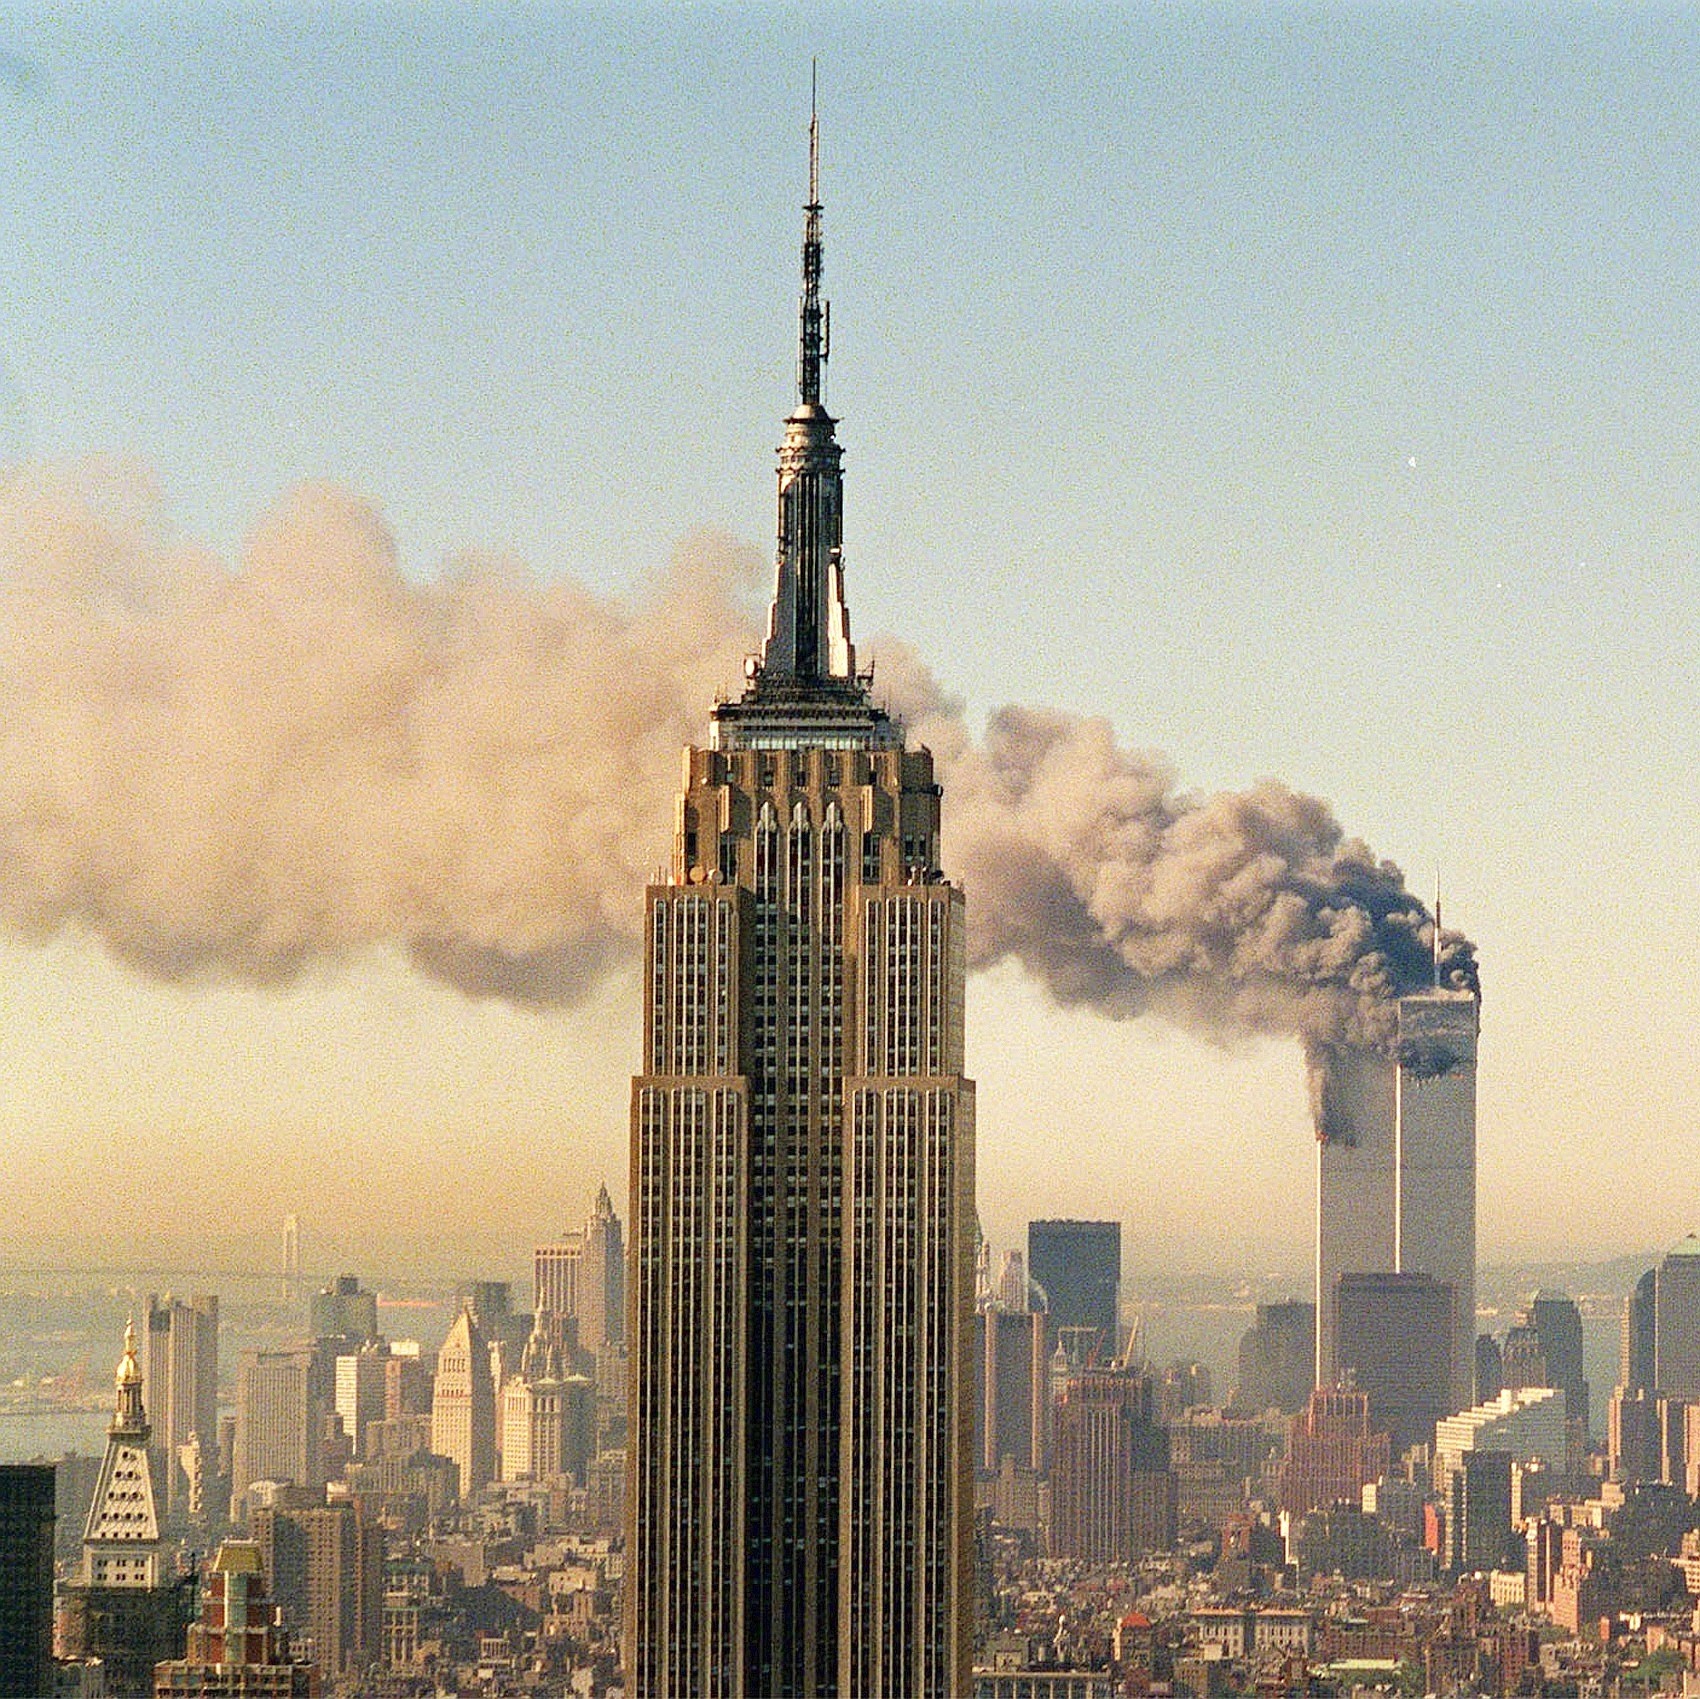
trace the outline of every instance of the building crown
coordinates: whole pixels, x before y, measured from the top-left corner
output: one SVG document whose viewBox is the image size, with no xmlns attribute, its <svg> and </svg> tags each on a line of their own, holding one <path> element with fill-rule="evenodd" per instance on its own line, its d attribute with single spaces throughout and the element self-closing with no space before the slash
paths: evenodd
<svg viewBox="0 0 1700 1699">
<path fill-rule="evenodd" d="M 842 555 L 842 451 L 823 401 L 825 368 L 830 355 L 830 307 L 822 292 L 824 270 L 818 116 L 811 92 L 808 199 L 804 207 L 796 405 L 786 419 L 778 457 L 777 559 L 774 595 L 763 649 L 746 660 L 746 688 L 739 702 L 722 702 L 714 712 L 715 748 L 899 747 L 902 731 L 870 700 L 871 673 L 858 672 L 845 595 Z"/>
</svg>

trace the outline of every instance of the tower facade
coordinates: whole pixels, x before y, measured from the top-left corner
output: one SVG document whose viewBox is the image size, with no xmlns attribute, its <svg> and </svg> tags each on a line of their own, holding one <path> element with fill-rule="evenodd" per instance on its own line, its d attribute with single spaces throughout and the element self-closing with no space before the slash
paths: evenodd
<svg viewBox="0 0 1700 1699">
<path fill-rule="evenodd" d="M 1115 1221 L 1035 1220 L 1028 1225 L 1027 1272 L 1044 1292 L 1053 1335 L 1066 1327 L 1095 1329 L 1095 1342 L 1083 1342 L 1082 1357 L 1106 1366 L 1119 1354 L 1118 1309 L 1121 1256 L 1121 1222 Z"/>
<path fill-rule="evenodd" d="M 1655 1269 L 1653 1315 L 1653 1385 L 1668 1398 L 1700 1399 L 1700 1235 L 1691 1234 L 1671 1249 Z"/>
<path fill-rule="evenodd" d="M 53 1635 L 55 1472 L 53 1465 L 0 1464 L 0 1699 L 30 1699 L 53 1690 Z"/>
<path fill-rule="evenodd" d="M 1169 1432 L 1157 1423 L 1151 1378 L 1135 1366 L 1088 1367 L 1064 1381 L 1057 1400 L 1051 1471 L 1050 1555 L 1101 1563 L 1128 1563 L 1149 1551 L 1170 1549 L 1176 1538 L 1177 1480 L 1170 1467 Z"/>
<path fill-rule="evenodd" d="M 432 1401 L 431 1451 L 453 1461 L 459 1471 L 459 1496 L 468 1503 L 495 1477 L 497 1454 L 496 1395 L 489 1348 L 470 1306 L 463 1305 L 439 1352 Z"/>
<path fill-rule="evenodd" d="M 827 338 L 811 128 L 811 198 L 806 208 L 798 392 L 779 453 L 777 581 L 767 637 L 740 697 L 713 710 L 709 747 L 686 751 L 670 876 L 646 894 L 644 1062 L 632 1099 L 627 1668 L 638 1695 L 944 1695 L 966 1691 L 972 1583 L 971 1416 L 966 1374 L 974 1257 L 972 1086 L 963 1076 L 963 897 L 938 868 L 939 796 L 929 751 L 909 748 L 857 669 L 843 592 L 841 451 L 821 397 Z"/>
<path fill-rule="evenodd" d="M 147 1590 L 158 1586 L 164 1577 L 164 1551 L 149 1444 L 151 1429 L 143 1402 L 143 1379 L 133 1324 L 126 1328 L 125 1348 L 116 1376 L 116 1408 L 101 1472 L 85 1525 L 83 1580 L 91 1586 Z"/>
<path fill-rule="evenodd" d="M 128 1327 L 116 1379 L 116 1406 L 103 1462 L 84 1528 L 83 1561 L 80 1577 L 64 1586 L 63 1651 L 69 1659 L 99 1658 L 105 1666 L 106 1691 L 116 1699 L 152 1694 L 154 1665 L 181 1655 L 186 1627 L 193 1613 L 195 1579 L 169 1575 L 150 1456 L 151 1427 L 143 1402 L 143 1379 L 134 1324 Z"/>
<path fill-rule="evenodd" d="M 151 1293 L 146 1300 L 143 1373 L 151 1409 L 156 1471 L 168 1520 L 176 1521 L 190 1515 L 192 1502 L 203 1498 L 203 1483 L 192 1480 L 187 1457 L 193 1457 L 189 1442 L 196 1439 L 203 1468 L 216 1468 L 218 1399 L 218 1297 L 199 1293 L 186 1302 L 167 1294 L 162 1298 Z"/>
<path fill-rule="evenodd" d="M 1475 1256 L 1476 1078 L 1479 1001 L 1474 991 L 1438 987 L 1398 999 L 1395 1052 L 1339 1049 L 1311 1059 L 1319 1090 L 1316 1112 L 1318 1143 L 1316 1274 L 1318 1387 L 1335 1386 L 1338 1287 L 1342 1275 L 1421 1273 L 1450 1288 L 1453 1304 L 1447 1387 L 1449 1409 L 1468 1408 L 1475 1382 Z"/>
<path fill-rule="evenodd" d="M 1476 1074 L 1479 1001 L 1472 991 L 1435 989 L 1400 999 L 1397 1083 L 1398 1130 L 1396 1271 L 1427 1276 L 1451 1289 L 1453 1305 L 1449 1400 L 1451 1410 L 1469 1408 L 1474 1388 L 1476 1241 Z"/>
</svg>

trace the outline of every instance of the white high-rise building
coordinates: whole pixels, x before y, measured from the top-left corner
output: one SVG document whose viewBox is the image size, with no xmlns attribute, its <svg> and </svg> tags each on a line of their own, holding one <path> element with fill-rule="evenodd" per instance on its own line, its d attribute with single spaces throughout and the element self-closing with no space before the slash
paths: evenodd
<svg viewBox="0 0 1700 1699">
<path fill-rule="evenodd" d="M 1567 1439 L 1565 1396 L 1561 1388 L 1522 1388 L 1503 1391 L 1493 1400 L 1446 1417 L 1437 1424 L 1433 1464 L 1435 1489 L 1444 1494 L 1451 1476 L 1463 1467 L 1463 1458 L 1470 1452 L 1492 1451 L 1509 1452 L 1520 1465 L 1541 1461 L 1558 1470 L 1564 1467 Z"/>
<path fill-rule="evenodd" d="M 1397 1075 L 1396 1271 L 1427 1275 L 1452 1289 L 1451 1405 L 1456 1411 L 1470 1407 L 1474 1397 L 1476 1230 L 1476 1067 L 1479 1003 L 1473 992 L 1437 989 L 1402 998 L 1399 1005 L 1399 1063 Z"/>
<path fill-rule="evenodd" d="M 1334 1385 L 1338 1282 L 1343 1274 L 1422 1273 L 1451 1288 L 1453 1312 L 1449 1381 L 1451 1407 L 1467 1409 L 1473 1400 L 1475 1329 L 1475 1106 L 1479 1000 L 1474 991 L 1437 988 L 1399 998 L 1396 1052 L 1334 1050 L 1321 1059 L 1317 1107 L 1318 1165 L 1316 1251 L 1317 1385 Z"/>
<path fill-rule="evenodd" d="M 1316 1385 L 1326 1389 L 1335 1385 L 1338 1282 L 1342 1275 L 1391 1272 L 1397 1270 L 1395 1188 L 1398 1150 L 1396 1065 L 1390 1056 L 1373 1050 L 1332 1050 L 1320 1064 L 1320 1096 L 1317 1104 L 1318 1164 L 1316 1235 Z"/>
</svg>

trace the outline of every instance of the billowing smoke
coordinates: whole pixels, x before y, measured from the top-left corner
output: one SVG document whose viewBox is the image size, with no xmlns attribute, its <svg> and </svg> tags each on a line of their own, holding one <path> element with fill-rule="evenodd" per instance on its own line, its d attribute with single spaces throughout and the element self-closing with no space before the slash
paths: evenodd
<svg viewBox="0 0 1700 1699">
<path fill-rule="evenodd" d="M 0 489 L 0 926 L 29 939 L 79 927 L 137 968 L 161 976 L 283 983 L 309 965 L 390 943 L 422 969 L 472 993 L 548 1003 L 580 996 L 635 945 L 644 884 L 667 857 L 682 745 L 702 737 L 708 703 L 737 680 L 755 631 L 746 597 L 758 564 L 748 553 L 706 540 L 685 547 L 669 574 L 629 603 L 477 561 L 424 585 L 403 578 L 390 537 L 370 507 L 333 488 L 298 490 L 261 524 L 236 569 L 161 541 L 142 499 L 32 476 Z M 969 887 L 973 965 L 1015 959 L 1060 1001 L 1124 1018 L 1149 1009 L 1208 1031 L 1295 1034 L 1313 1044 L 1386 1042 L 1389 996 L 1429 978 L 1431 921 L 1393 867 L 1344 834 L 1324 804 L 1271 783 L 1215 798 L 1182 795 L 1163 763 L 1119 748 L 1106 724 L 1031 708 L 1002 709 L 980 740 L 911 654 L 881 646 L 880 691 L 938 757 L 948 794 L 946 866 Z M 1471 947 L 1452 938 L 1445 971 L 1473 984 Z"/>
</svg>

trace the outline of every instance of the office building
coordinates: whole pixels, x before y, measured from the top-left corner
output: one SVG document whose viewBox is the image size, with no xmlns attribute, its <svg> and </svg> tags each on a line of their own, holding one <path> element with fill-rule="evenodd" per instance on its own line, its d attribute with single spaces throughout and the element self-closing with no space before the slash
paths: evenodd
<svg viewBox="0 0 1700 1699">
<path fill-rule="evenodd" d="M 1470 1452 L 1508 1452 L 1521 1466 L 1541 1463 L 1554 1468 L 1561 1467 L 1569 1443 L 1564 1393 L 1559 1389 L 1544 1387 L 1503 1391 L 1495 1401 L 1444 1417 L 1436 1426 L 1433 1463 L 1434 1487 L 1445 1498 L 1452 1474 L 1461 1468 L 1464 1455 Z"/>
<path fill-rule="evenodd" d="M 361 1288 L 357 1275 L 342 1274 L 313 1296 L 310 1302 L 309 1319 L 310 1336 L 315 1341 L 344 1341 L 351 1348 L 379 1338 L 376 1293 Z"/>
<path fill-rule="evenodd" d="M 1502 1353 L 1502 1388 L 1509 1389 L 1544 1385 L 1558 1387 L 1565 1393 L 1567 1417 L 1572 1427 L 1569 1461 L 1555 1460 L 1555 1466 L 1575 1471 L 1588 1448 L 1589 1388 L 1584 1369 L 1582 1319 L 1576 1302 L 1561 1293 L 1536 1292 L 1508 1331 Z"/>
<path fill-rule="evenodd" d="M 383 1657 L 384 1537 L 382 1529 L 351 1503 L 305 1508 L 259 1508 L 253 1515 L 253 1538 L 261 1553 L 263 1570 L 286 1625 L 328 1684 L 338 1678 L 369 1667 Z"/>
<path fill-rule="evenodd" d="M 1654 1393 L 1644 1387 L 1629 1392 L 1619 1386 L 1608 1404 L 1608 1470 L 1610 1479 L 1627 1485 L 1660 1479 L 1661 1471 L 1661 1442 L 1660 1401 Z"/>
<path fill-rule="evenodd" d="M 1045 1312 L 1007 1307 L 995 1301 L 976 1308 L 973 1331 L 976 1375 L 976 1456 L 980 1470 L 987 1475 L 997 1475 L 1007 1457 L 1018 1470 L 1042 1472 L 1047 1468 L 1047 1440 L 1049 1409 L 1049 1355 Z"/>
<path fill-rule="evenodd" d="M 1291 1300 L 1257 1306 L 1255 1325 L 1242 1336 L 1239 1351 L 1237 1384 L 1231 1403 L 1234 1410 L 1253 1415 L 1272 1409 L 1291 1416 L 1305 1405 L 1314 1386 L 1316 1307 L 1311 1301 Z"/>
<path fill-rule="evenodd" d="M 1448 1401 L 1451 1410 L 1467 1409 L 1473 1397 L 1476 1329 L 1476 1086 L 1479 1001 L 1472 991 L 1435 989 L 1399 999 L 1399 1064 L 1396 1075 L 1398 1140 L 1396 1272 L 1424 1274 L 1450 1289 L 1453 1304 Z"/>
<path fill-rule="evenodd" d="M 1120 1355 L 1118 1315 L 1121 1262 L 1121 1222 L 1056 1219 L 1028 1223 L 1027 1275 L 1042 1290 L 1054 1339 L 1064 1329 L 1091 1328 L 1093 1337 L 1084 1345 L 1083 1358 L 1106 1366 Z"/>
<path fill-rule="evenodd" d="M 1387 1474 L 1391 1454 L 1388 1434 L 1371 1430 L 1368 1394 L 1357 1390 L 1316 1388 L 1304 1410 L 1295 1415 L 1289 1428 L 1287 1455 L 1280 1468 L 1277 1499 L 1282 1510 L 1298 1516 L 1342 1502 L 1360 1506 L 1363 1488 Z"/>
<path fill-rule="evenodd" d="M 501 1478 L 505 1481 L 551 1481 L 568 1474 L 580 1485 L 584 1484 L 589 1459 L 595 1451 L 596 1430 L 595 1385 L 589 1378 L 566 1373 L 559 1346 L 546 1328 L 546 1313 L 539 1311 L 519 1367 L 503 1387 Z"/>
<path fill-rule="evenodd" d="M 1496 1398 L 1504 1385 L 1503 1355 L 1496 1339 L 1490 1334 L 1479 1334 L 1476 1342 L 1475 1393 L 1474 1403 L 1481 1404 Z"/>
<path fill-rule="evenodd" d="M 334 1360 L 334 1407 L 351 1446 L 353 1458 L 363 1461 L 367 1458 L 367 1432 L 372 1424 L 385 1418 L 387 1401 L 389 1349 L 382 1341 L 364 1343 L 356 1351 L 339 1353 Z"/>
<path fill-rule="evenodd" d="M 1151 1377 L 1136 1367 L 1085 1368 L 1062 1383 L 1056 1402 L 1052 1448 L 1050 1555 L 1100 1563 L 1130 1563 L 1147 1552 L 1169 1550 L 1176 1540 L 1177 1479 L 1171 1468 L 1169 1434 L 1157 1421 Z"/>
<path fill-rule="evenodd" d="M 571 1233 L 556 1241 L 534 1249 L 534 1313 L 562 1317 L 576 1317 L 578 1309 L 578 1291 L 583 1255 L 583 1234 Z"/>
<path fill-rule="evenodd" d="M 1453 1300 L 1450 1288 L 1424 1274 L 1342 1274 L 1335 1297 L 1336 1371 L 1340 1381 L 1368 1395 L 1371 1429 L 1389 1436 L 1394 1457 L 1413 1447 L 1433 1444 L 1436 1423 L 1450 1411 Z"/>
<path fill-rule="evenodd" d="M 1424 1273 L 1452 1291 L 1447 1403 L 1455 1410 L 1469 1406 L 1475 1386 L 1475 1106 L 1479 1001 L 1474 992 L 1436 988 L 1398 999 L 1395 1052 L 1320 1048 L 1311 1055 L 1318 1141 L 1317 1239 L 1316 1244 L 1317 1386 L 1337 1384 L 1335 1300 L 1342 1274 Z"/>
<path fill-rule="evenodd" d="M 1655 1390 L 1656 1283 L 1657 1269 L 1648 1269 L 1639 1278 L 1625 1301 L 1620 1338 L 1619 1384 L 1628 1393 Z"/>
<path fill-rule="evenodd" d="M 1395 1180 L 1397 1161 L 1395 1063 L 1379 1051 L 1341 1049 L 1313 1051 L 1309 1058 L 1315 1102 L 1318 1160 L 1316 1243 L 1316 1387 L 1328 1389 L 1338 1384 L 1334 1352 L 1337 1335 L 1335 1307 L 1341 1274 L 1396 1271 Z"/>
<path fill-rule="evenodd" d="M 605 1185 L 601 1187 L 585 1228 L 534 1250 L 534 1311 L 576 1322 L 576 1344 L 593 1355 L 624 1339 L 625 1277 L 625 1251 L 622 1224 Z"/>
<path fill-rule="evenodd" d="M 146 1414 L 136 1332 L 132 1322 L 126 1329 L 124 1350 L 116 1375 L 116 1406 L 101 1471 L 84 1528 L 83 1556 L 79 1577 L 65 1586 L 63 1597 L 63 1651 L 72 1660 L 99 1658 L 104 1664 L 107 1699 L 147 1699 L 152 1694 L 154 1664 L 180 1655 L 194 1603 L 194 1579 L 169 1575 L 150 1453 L 151 1425 Z"/>
<path fill-rule="evenodd" d="M 250 1541 L 228 1540 L 221 1544 L 207 1572 L 198 1619 L 188 1626 L 184 1655 L 155 1667 L 154 1699 L 312 1699 L 319 1689 L 312 1666 L 291 1657 L 288 1636 L 281 1624 L 281 1610 L 268 1596 L 260 1544 Z"/>
<path fill-rule="evenodd" d="M 161 1491 L 161 1508 L 169 1524 L 203 1520 L 210 1510 L 208 1480 L 217 1476 L 218 1360 L 218 1297 L 198 1293 L 185 1302 L 170 1295 L 147 1295 L 143 1326 L 143 1376 L 148 1392 L 156 1482 Z"/>
<path fill-rule="evenodd" d="M 384 1416 L 386 1420 L 409 1415 L 429 1415 L 432 1401 L 432 1369 L 420 1354 L 416 1343 L 409 1346 L 404 1342 L 395 1342 L 384 1364 Z"/>
<path fill-rule="evenodd" d="M 0 1699 L 36 1699 L 53 1691 L 53 1635 L 55 1472 L 52 1464 L 0 1464 Z"/>
<path fill-rule="evenodd" d="M 974 1258 L 972 1087 L 963 1077 L 964 907 L 939 865 L 940 800 L 929 750 L 909 747 L 857 668 L 843 592 L 841 450 L 822 400 L 821 212 L 812 177 L 805 231 L 798 404 L 786 421 L 779 459 L 779 560 L 767 638 L 739 696 L 713 709 L 709 748 L 687 750 L 670 874 L 646 895 L 644 1069 L 633 1084 L 627 1669 L 636 1695 L 952 1695 L 967 1692 L 973 1582 L 969 1352 Z"/>
<path fill-rule="evenodd" d="M 233 1449 L 232 1518 L 246 1521 L 248 1488 L 255 1482 L 288 1483 L 312 1493 L 321 1493 L 326 1482 L 325 1419 L 334 1413 L 334 1357 L 307 1345 L 275 1351 L 255 1350 L 244 1352 L 238 1367 L 236 1424 Z"/>
<path fill-rule="evenodd" d="M 489 1348 L 470 1303 L 464 1303 L 438 1354 L 431 1413 L 432 1452 L 453 1461 L 458 1471 L 460 1498 L 469 1502 L 495 1477 L 497 1457 L 497 1430 L 494 1383 Z"/>
<path fill-rule="evenodd" d="M 1445 1567 L 1455 1573 L 1498 1570 L 1521 1562 L 1513 1541 L 1512 1502 L 1513 1458 L 1507 1451 L 1464 1451 L 1448 1475 L 1446 1488 Z"/>
<path fill-rule="evenodd" d="M 1656 1267 L 1654 1285 L 1654 1387 L 1667 1397 L 1700 1400 L 1700 1236 L 1691 1234 L 1671 1249 Z"/>
<path fill-rule="evenodd" d="M 593 1354 L 624 1340 L 624 1314 L 625 1256 L 622 1226 L 605 1185 L 601 1187 L 583 1233 L 577 1311 L 579 1346 Z"/>
</svg>

